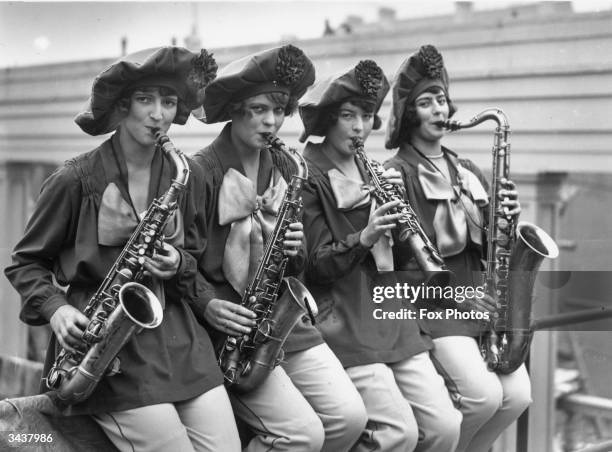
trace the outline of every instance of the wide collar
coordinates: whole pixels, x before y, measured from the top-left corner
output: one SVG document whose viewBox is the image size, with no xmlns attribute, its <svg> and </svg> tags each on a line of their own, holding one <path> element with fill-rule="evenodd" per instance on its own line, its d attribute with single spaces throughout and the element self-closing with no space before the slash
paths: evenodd
<svg viewBox="0 0 612 452">
<path fill-rule="evenodd" d="M 223 175 L 231 168 L 236 170 L 246 177 L 246 173 L 240 160 L 239 156 L 232 143 L 231 138 L 231 121 L 224 126 L 222 131 L 219 135 L 213 142 L 211 147 L 221 165 Z M 257 193 L 262 194 L 269 186 L 271 174 L 274 167 L 269 149 L 261 149 L 257 185 Z"/>
<path fill-rule="evenodd" d="M 400 146 L 397 155 L 405 161 L 416 168 L 421 164 L 432 171 L 437 171 L 432 162 L 419 152 L 409 143 L 404 142 Z M 442 151 L 446 159 L 450 164 L 451 169 L 450 173 L 455 185 L 457 182 L 456 177 L 458 169 L 458 155 L 449 149 L 442 146 Z"/>
</svg>

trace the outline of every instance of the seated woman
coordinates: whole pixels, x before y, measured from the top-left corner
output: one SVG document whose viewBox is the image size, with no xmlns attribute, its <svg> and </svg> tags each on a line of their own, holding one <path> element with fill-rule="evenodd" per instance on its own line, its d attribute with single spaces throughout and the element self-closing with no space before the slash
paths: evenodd
<svg viewBox="0 0 612 452">
<path fill-rule="evenodd" d="M 441 377 L 437 374 L 429 357 L 431 339 L 421 332 L 416 320 L 386 320 L 374 318 L 373 283 L 368 275 L 375 275 L 377 270 L 388 272 L 378 280 L 395 285 L 393 247 L 389 232 L 395 228 L 399 215 L 393 212 L 400 202 L 394 201 L 378 206 L 370 194 L 370 176 L 356 155 L 355 138 L 366 141 L 372 130 L 380 126 L 378 111 L 390 87 L 381 69 L 372 60 L 365 60 L 351 68 L 317 83 L 300 102 L 299 110 L 304 124 L 303 140 L 312 135 L 324 136 L 322 143 L 307 143 L 304 154 L 310 168 L 310 178 L 304 189 L 304 221 L 308 250 L 306 284 L 319 303 L 320 314 L 318 324 L 324 338 L 340 360 L 364 401 L 368 417 L 366 428 L 352 451 L 454 451 L 457 442 L 461 415 L 453 407 Z M 380 176 L 390 184 L 402 184 L 400 173 L 389 169 Z M 388 305 L 402 305 L 396 300 L 389 300 Z"/>
<path fill-rule="evenodd" d="M 485 259 L 483 234 L 489 203 L 487 192 L 488 185 L 479 168 L 471 160 L 463 159 L 441 144 L 445 133 L 440 123 L 453 115 L 456 109 L 449 96 L 449 78 L 441 55 L 434 46 L 428 45 L 421 48 L 403 62 L 399 69 L 392 89 L 393 104 L 387 132 L 386 147 L 392 149 L 399 146 L 399 150 L 384 166 L 401 171 L 409 201 L 418 214 L 424 229 L 432 242 L 436 244 L 447 266 L 456 275 L 451 286 L 475 289 L 483 284 L 481 259 Z M 530 404 L 530 381 L 524 365 L 509 375 L 498 375 L 489 371 L 481 356 L 477 340 L 484 326 L 477 320 L 456 320 L 452 318 L 427 321 L 434 343 L 433 358 L 463 416 L 458 452 L 487 452 L 495 440 Z M 493 316 L 496 310 L 495 301 L 483 292 L 483 296 L 465 300 L 456 295 L 451 307 L 471 310 Z M 512 181 L 504 181 L 505 187 L 499 194 L 502 206 L 510 216 L 518 215 L 521 210 Z M 427 300 L 428 310 L 435 311 L 450 307 L 441 300 Z"/>
<path fill-rule="evenodd" d="M 215 76 L 216 64 L 204 49 L 199 55 L 178 47 L 162 47 L 125 56 L 96 77 L 87 106 L 74 120 L 84 132 L 94 136 L 115 132 L 100 146 L 69 161 L 46 180 L 22 238 L 14 249 L 13 262 L 4 272 L 24 300 L 20 319 L 31 325 L 50 324 L 54 334 L 48 349 L 44 376 L 55 359 L 59 346 L 71 354 L 84 346 L 81 339 L 89 320 L 82 312 L 111 269 L 153 200 L 166 193 L 177 174 L 171 158 L 156 145 L 156 131 L 167 132 L 172 123 L 184 124 L 206 85 Z M 144 281 L 154 290 L 163 308 L 163 320 L 160 325 L 133 335 L 118 354 L 120 366 L 116 373 L 104 375 L 90 397 L 67 408 L 65 414 L 90 414 L 118 449 L 123 451 L 214 450 L 239 451 L 240 445 L 229 399 L 222 382 L 208 334 L 198 323 L 189 305 L 200 297 L 196 282 L 197 260 L 203 247 L 196 221 L 199 212 L 203 175 L 198 166 L 190 164 L 191 175 L 184 193 L 177 199 L 178 207 L 165 228 L 166 241 L 151 255 L 145 255 L 141 269 L 149 275 Z M 54 284 L 54 280 L 68 289 L 66 293 Z"/>
</svg>

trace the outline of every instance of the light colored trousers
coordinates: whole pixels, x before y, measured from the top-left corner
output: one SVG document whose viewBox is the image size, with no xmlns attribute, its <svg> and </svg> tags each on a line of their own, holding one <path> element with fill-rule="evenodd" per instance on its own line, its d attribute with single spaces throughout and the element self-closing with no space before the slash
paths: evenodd
<svg viewBox="0 0 612 452">
<path fill-rule="evenodd" d="M 366 423 L 365 409 L 359 395 L 336 357 L 325 343 L 303 351 L 287 354 L 281 366 L 274 369 L 261 386 L 246 394 L 230 394 L 235 414 L 249 426 L 256 435 L 248 444 L 246 451 L 297 451 L 318 452 L 322 450 L 332 452 L 347 451 L 360 435 Z"/>
<path fill-rule="evenodd" d="M 360 394 L 365 404 L 368 415 L 367 425 L 359 441 L 352 450 L 356 451 L 405 452 L 417 451 L 424 452 L 454 452 L 459 436 L 461 413 L 454 408 L 443 380 L 436 371 L 426 351 L 403 361 L 388 364 L 378 363 L 347 368 L 347 372 Z"/>
<path fill-rule="evenodd" d="M 358 439 L 365 428 L 367 420 L 366 408 L 358 392 L 336 356 L 326 344 L 321 344 L 303 351 L 287 354 L 282 366 L 292 381 L 312 407 L 322 422 L 325 434 L 325 440 L 322 448 L 322 452 L 347 452 Z"/>
<path fill-rule="evenodd" d="M 531 403 L 531 385 L 525 366 L 521 365 L 515 372 L 507 375 L 499 375 L 488 370 L 482 357 L 476 340 L 470 337 L 460 336 L 450 336 L 434 339 L 433 359 L 439 371 L 444 378 L 453 399 L 463 415 L 460 439 L 456 452 L 487 452 L 495 440 Z"/>
<path fill-rule="evenodd" d="M 158 404 L 122 411 L 103 413 L 92 417 L 98 423 L 114 445 L 122 452 L 165 452 L 169 451 L 184 452 L 202 451 L 215 452 L 222 451 L 233 452 L 240 451 L 240 442 L 229 399 L 224 386 L 218 386 L 197 397 L 183 402 Z"/>
</svg>

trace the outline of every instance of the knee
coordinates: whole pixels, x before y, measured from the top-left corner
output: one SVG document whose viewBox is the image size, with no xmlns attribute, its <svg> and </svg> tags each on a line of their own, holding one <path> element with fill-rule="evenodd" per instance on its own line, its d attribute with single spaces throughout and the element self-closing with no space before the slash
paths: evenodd
<svg viewBox="0 0 612 452">
<path fill-rule="evenodd" d="M 313 413 L 312 417 L 299 425 L 293 432 L 288 432 L 291 439 L 290 449 L 291 451 L 318 452 L 322 450 L 325 438 L 325 433 L 323 425 L 320 419 Z"/>
<path fill-rule="evenodd" d="M 504 396 L 502 388 L 500 384 L 484 384 L 480 386 L 472 388 L 456 395 L 457 399 L 457 405 L 463 416 L 469 422 L 477 420 L 481 423 L 485 422 L 493 416 L 502 406 Z"/>
<path fill-rule="evenodd" d="M 348 445 L 355 443 L 365 429 L 368 419 L 366 409 L 360 398 L 350 403 L 346 403 L 336 411 L 334 418 L 336 419 L 337 428 L 332 427 L 328 430 L 335 430 L 334 436 L 341 437 Z"/>
<path fill-rule="evenodd" d="M 511 392 L 504 395 L 504 399 L 503 408 L 508 411 L 513 413 L 517 417 L 522 413 L 532 404 L 531 392 L 528 386 L 527 388 L 522 388 L 519 390 L 515 390 Z"/>
<path fill-rule="evenodd" d="M 412 451 L 416 448 L 419 438 L 419 430 L 416 424 L 401 422 L 387 425 L 379 431 L 366 430 L 366 433 L 374 437 L 376 443 L 380 444 L 380 450 L 389 451 L 404 451 L 408 452 Z"/>
<path fill-rule="evenodd" d="M 451 407 L 450 409 L 442 410 L 438 411 L 431 422 L 425 422 L 421 426 L 421 434 L 426 438 L 430 438 L 430 440 L 425 439 L 425 443 L 435 444 L 435 449 L 441 451 L 445 450 L 449 451 L 454 450 L 459 440 L 462 420 L 462 416 L 461 412 Z"/>
</svg>

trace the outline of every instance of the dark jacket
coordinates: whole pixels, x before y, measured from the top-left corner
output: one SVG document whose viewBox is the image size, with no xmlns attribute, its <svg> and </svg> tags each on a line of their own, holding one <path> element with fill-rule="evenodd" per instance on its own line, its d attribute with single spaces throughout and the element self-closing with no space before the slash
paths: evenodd
<svg viewBox="0 0 612 452">
<path fill-rule="evenodd" d="M 205 174 L 205 180 L 203 197 L 205 216 L 202 228 L 205 241 L 205 250 L 199 261 L 200 280 L 204 295 L 199 301 L 196 308 L 197 315 L 203 322 L 205 307 L 211 299 L 217 298 L 240 303 L 243 295 L 238 294 L 225 278 L 222 267 L 225 246 L 231 225 L 219 225 L 218 205 L 220 189 L 225 173 L 231 168 L 240 171 L 244 176 L 244 171 L 238 155 L 231 142 L 231 122 L 224 127 L 221 133 L 210 145 L 194 154 L 193 158 L 202 168 Z M 297 170 L 292 159 L 284 154 L 262 150 L 260 158 L 257 186 L 257 193 L 261 194 L 267 189 L 274 167 L 278 168 L 288 184 Z M 292 332 L 286 342 L 284 348 L 286 352 L 304 350 L 324 342 L 318 332 L 305 316 Z M 297 256 L 289 259 L 284 276 L 297 276 L 302 272 L 305 262 L 305 249 L 303 248 Z M 216 341 L 221 335 L 209 326 L 210 333 Z"/>
<path fill-rule="evenodd" d="M 378 320 L 373 317 L 373 310 L 379 306 L 373 303 L 372 292 L 374 285 L 393 286 L 398 282 L 393 272 L 378 274 L 369 248 L 362 246 L 359 240 L 360 232 L 367 226 L 370 209 L 369 205 L 346 211 L 338 210 L 327 172 L 335 166 L 320 150 L 318 145 L 308 143 L 303 154 L 309 165 L 309 182 L 304 191 L 304 227 L 306 232 L 308 249 L 308 262 L 306 272 L 306 283 L 319 305 L 318 327 L 326 341 L 345 367 L 381 362 L 390 363 L 402 360 L 431 348 L 431 339 L 422 333 L 416 320 Z M 411 307 L 398 300 L 386 300 L 387 306 L 396 306 L 387 310 L 409 309 Z"/>
<path fill-rule="evenodd" d="M 117 231 L 128 222 L 119 212 L 101 214 L 100 209 L 104 194 L 108 188 L 117 188 L 123 205 L 134 211 L 128 191 L 127 170 L 119 146 L 118 133 L 94 150 L 69 161 L 46 180 L 23 237 L 15 247 L 12 264 L 4 272 L 23 298 L 21 319 L 32 326 L 46 324 L 58 307 L 68 303 L 82 310 L 105 277 L 125 245 L 126 238 L 117 246 L 100 245 L 100 224 L 117 224 Z M 196 281 L 197 262 L 202 246 L 195 220 L 198 214 L 201 172 L 196 165 L 191 165 L 192 172 L 186 192 L 180 197 L 178 215 L 182 215 L 183 246 L 177 248 L 181 254 L 181 264 L 176 276 L 162 283 L 165 297 L 164 320 L 158 328 L 144 330 L 133 337 L 118 354 L 121 364 L 121 373 L 103 378 L 89 399 L 70 408 L 69 413 L 96 413 L 129 409 L 158 403 L 175 402 L 193 398 L 222 383 L 222 377 L 216 365 L 211 342 L 207 333 L 198 323 L 189 305 L 199 297 Z M 148 203 L 167 190 L 176 172 L 170 160 L 158 150 L 152 161 Z M 55 342 L 54 337 L 48 350 L 44 376 L 55 356 Z M 54 279 L 62 286 L 67 286 L 67 292 L 54 285 Z"/>
</svg>

